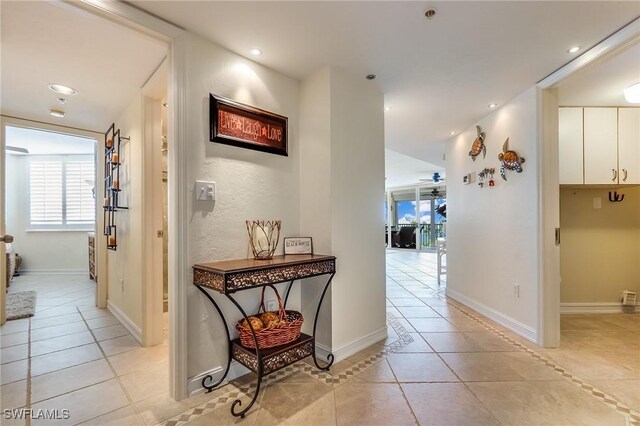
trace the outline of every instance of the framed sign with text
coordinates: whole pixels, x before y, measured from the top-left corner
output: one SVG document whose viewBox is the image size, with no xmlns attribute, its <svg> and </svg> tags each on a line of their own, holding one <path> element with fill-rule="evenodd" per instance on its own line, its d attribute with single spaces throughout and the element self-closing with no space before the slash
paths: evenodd
<svg viewBox="0 0 640 426">
<path fill-rule="evenodd" d="M 250 106 L 222 97 L 210 94 L 210 141 L 281 155 L 288 156 L 287 147 L 287 117 L 276 114 Z"/>
<path fill-rule="evenodd" d="M 284 237 L 284 255 L 309 254 L 313 254 L 312 237 Z"/>
</svg>

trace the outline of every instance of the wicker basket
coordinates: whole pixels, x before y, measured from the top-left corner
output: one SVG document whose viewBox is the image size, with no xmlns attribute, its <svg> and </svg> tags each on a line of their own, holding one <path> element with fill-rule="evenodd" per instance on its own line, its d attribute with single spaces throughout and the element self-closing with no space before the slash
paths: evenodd
<svg viewBox="0 0 640 426">
<path fill-rule="evenodd" d="M 274 311 L 278 316 L 280 320 L 279 325 L 261 329 L 255 332 L 259 348 L 264 349 L 282 345 L 289 343 L 299 338 L 303 321 L 303 315 L 299 312 L 290 310 L 285 312 L 282 300 L 276 288 L 271 285 L 267 285 L 262 288 L 262 293 L 260 307 L 257 316 L 266 311 L 264 303 L 264 296 L 266 287 L 270 287 L 275 293 L 279 307 L 279 311 Z M 236 324 L 236 328 L 239 334 L 241 345 L 247 348 L 255 348 L 255 341 L 251 329 L 242 326 L 242 320 Z"/>
</svg>

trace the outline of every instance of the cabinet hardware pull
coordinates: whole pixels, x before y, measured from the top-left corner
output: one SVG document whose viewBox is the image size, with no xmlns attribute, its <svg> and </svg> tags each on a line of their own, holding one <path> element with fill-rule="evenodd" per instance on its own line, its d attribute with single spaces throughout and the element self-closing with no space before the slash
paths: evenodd
<svg viewBox="0 0 640 426">
<path fill-rule="evenodd" d="M 615 182 L 617 179 L 617 173 L 616 169 L 612 169 L 613 175 L 612 181 Z"/>
<path fill-rule="evenodd" d="M 623 173 L 623 181 L 626 181 L 627 180 L 628 172 L 626 169 L 622 169 Z"/>
</svg>

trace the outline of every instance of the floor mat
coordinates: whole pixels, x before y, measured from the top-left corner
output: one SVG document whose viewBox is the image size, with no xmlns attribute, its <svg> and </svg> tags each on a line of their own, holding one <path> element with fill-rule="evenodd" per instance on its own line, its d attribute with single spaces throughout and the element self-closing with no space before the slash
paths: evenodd
<svg viewBox="0 0 640 426">
<path fill-rule="evenodd" d="M 36 301 L 36 291 L 25 291 L 21 292 L 11 293 L 7 294 L 7 302 L 6 306 L 7 320 L 12 320 L 34 316 Z"/>
</svg>

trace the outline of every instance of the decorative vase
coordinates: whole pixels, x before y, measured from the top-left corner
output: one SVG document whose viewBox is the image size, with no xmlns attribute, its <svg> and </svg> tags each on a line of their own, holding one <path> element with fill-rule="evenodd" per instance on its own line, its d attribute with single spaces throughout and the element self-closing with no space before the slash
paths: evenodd
<svg viewBox="0 0 640 426">
<path fill-rule="evenodd" d="M 251 221 L 247 220 L 246 225 L 249 236 L 249 241 L 251 249 L 256 260 L 271 260 L 278 244 L 282 220 L 270 220 L 266 221 L 258 220 Z"/>
</svg>

